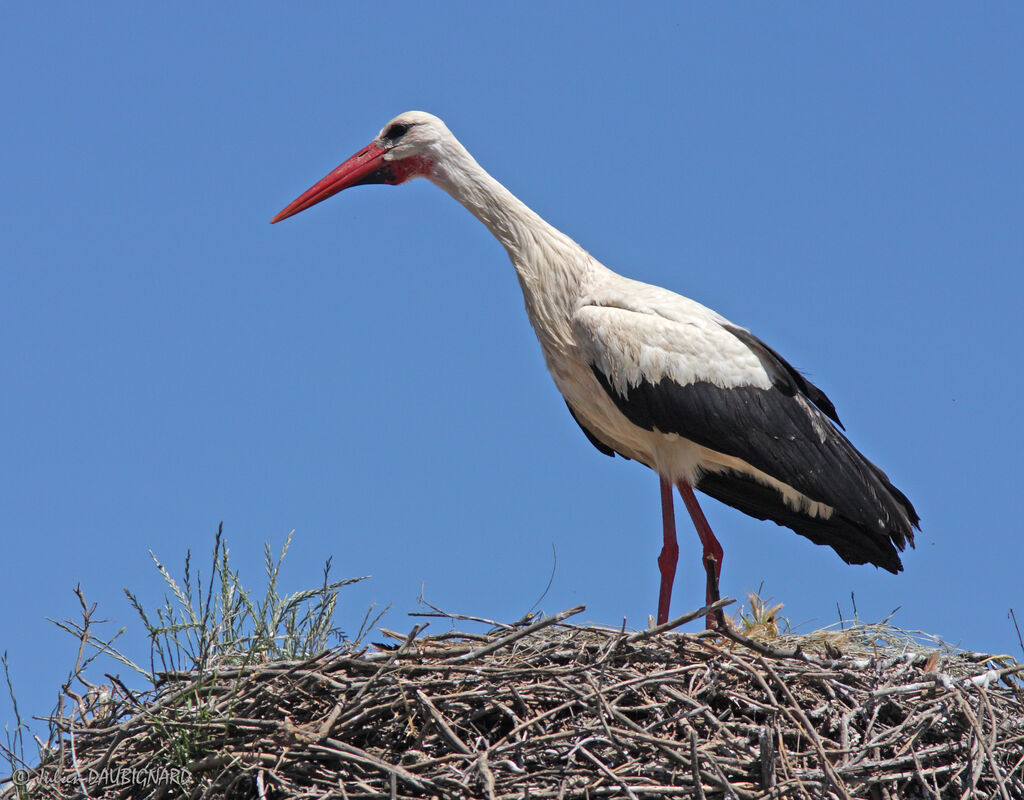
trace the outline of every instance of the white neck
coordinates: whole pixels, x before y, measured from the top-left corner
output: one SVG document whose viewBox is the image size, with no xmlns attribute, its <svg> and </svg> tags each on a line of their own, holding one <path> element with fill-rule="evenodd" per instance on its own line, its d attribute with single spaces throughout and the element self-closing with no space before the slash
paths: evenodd
<svg viewBox="0 0 1024 800">
<path fill-rule="evenodd" d="M 489 174 L 458 141 L 453 138 L 447 143 L 445 157 L 431 169 L 430 179 L 462 204 L 488 227 L 511 254 L 522 250 L 539 235 L 562 236 Z"/>
<path fill-rule="evenodd" d="M 454 136 L 446 145 L 444 158 L 436 161 L 429 178 L 462 204 L 487 227 L 506 249 L 518 275 L 531 321 L 544 346 L 558 342 L 563 345 L 570 344 L 570 315 L 579 295 L 581 280 L 594 262 L 581 246 L 546 222 L 483 169 Z"/>
</svg>

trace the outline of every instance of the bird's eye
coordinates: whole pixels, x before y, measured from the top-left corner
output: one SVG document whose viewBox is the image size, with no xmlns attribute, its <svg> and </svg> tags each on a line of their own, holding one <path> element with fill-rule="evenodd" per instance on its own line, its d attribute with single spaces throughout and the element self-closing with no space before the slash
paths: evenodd
<svg viewBox="0 0 1024 800">
<path fill-rule="evenodd" d="M 396 123 L 388 127 L 384 134 L 384 138 L 395 141 L 401 138 L 408 130 L 410 126 L 408 124 Z"/>
</svg>

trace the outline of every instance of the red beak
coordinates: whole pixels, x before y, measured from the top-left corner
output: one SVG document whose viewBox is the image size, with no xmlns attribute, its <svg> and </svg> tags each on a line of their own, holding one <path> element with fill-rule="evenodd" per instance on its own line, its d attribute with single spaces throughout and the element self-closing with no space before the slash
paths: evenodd
<svg viewBox="0 0 1024 800">
<path fill-rule="evenodd" d="M 335 169 L 297 198 L 272 219 L 270 223 L 275 223 L 298 213 L 352 186 L 377 183 L 398 184 L 414 176 L 427 174 L 431 162 L 417 155 L 398 160 L 384 161 L 382 157 L 389 149 L 373 141 Z"/>
<path fill-rule="evenodd" d="M 382 156 L 388 150 L 375 143 L 371 143 L 347 160 L 302 194 L 273 218 L 270 223 L 275 223 L 300 212 L 320 202 L 349 187 L 364 184 L 389 182 L 390 165 L 382 161 Z"/>
</svg>

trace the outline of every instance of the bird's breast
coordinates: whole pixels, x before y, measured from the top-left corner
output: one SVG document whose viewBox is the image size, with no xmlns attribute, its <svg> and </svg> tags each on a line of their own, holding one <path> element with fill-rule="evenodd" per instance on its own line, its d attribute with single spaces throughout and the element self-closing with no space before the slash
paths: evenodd
<svg viewBox="0 0 1024 800">
<path fill-rule="evenodd" d="M 705 449 L 677 434 L 644 429 L 631 422 L 621 411 L 600 385 L 588 363 L 580 357 L 555 357 L 548 362 L 549 369 L 557 387 L 581 424 L 603 444 L 625 457 L 643 464 L 674 481 L 684 479 L 693 483 L 706 459 Z"/>
</svg>

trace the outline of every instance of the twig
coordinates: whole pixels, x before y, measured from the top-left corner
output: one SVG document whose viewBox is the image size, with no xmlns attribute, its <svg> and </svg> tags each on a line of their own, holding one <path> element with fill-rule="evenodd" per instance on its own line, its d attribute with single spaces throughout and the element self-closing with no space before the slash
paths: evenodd
<svg viewBox="0 0 1024 800">
<path fill-rule="evenodd" d="M 447 722 L 444 716 L 424 693 L 417 689 L 415 693 L 416 698 L 424 707 L 440 729 L 445 739 L 457 752 L 468 755 L 473 752 L 458 736 Z"/>
<path fill-rule="evenodd" d="M 716 598 L 708 605 L 656 626 L 628 635 L 624 641 L 631 644 L 673 629 L 713 612 L 720 615 L 721 609 L 735 602 L 735 600 L 727 597 L 722 599 Z"/>
<path fill-rule="evenodd" d="M 697 794 L 698 800 L 706 800 L 701 773 L 697 744 L 697 732 L 692 728 L 690 728 L 689 737 L 691 760 L 691 765 L 692 777 Z"/>
<path fill-rule="evenodd" d="M 525 637 L 534 634 L 547 627 L 558 623 L 585 610 L 586 605 L 579 605 L 549 617 L 539 620 L 533 624 L 512 633 L 489 644 L 472 651 L 447 660 L 459 663 L 478 659 Z"/>
</svg>

